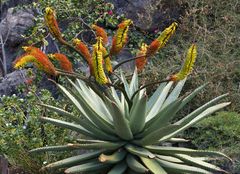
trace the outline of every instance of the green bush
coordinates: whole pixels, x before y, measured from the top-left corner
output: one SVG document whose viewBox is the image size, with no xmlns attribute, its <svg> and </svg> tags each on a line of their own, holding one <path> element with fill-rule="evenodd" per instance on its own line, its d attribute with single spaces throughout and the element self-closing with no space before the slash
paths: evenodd
<svg viewBox="0 0 240 174">
<path fill-rule="evenodd" d="M 61 143 L 70 140 L 67 136 L 69 132 L 65 130 L 61 129 L 57 129 L 53 126 L 49 125 L 45 125 L 39 121 L 39 117 L 43 115 L 51 115 L 52 117 L 59 118 L 56 114 L 45 112 L 39 105 L 38 107 L 39 100 L 49 103 L 54 102 L 57 106 L 61 100 L 55 101 L 48 90 L 40 90 L 38 93 L 38 98 L 33 94 L 36 92 L 27 92 L 26 96 L 22 98 L 15 95 L 11 96 L 4 96 L 0 98 L 0 145 L 0 154 L 7 156 L 8 159 L 11 165 L 21 167 L 26 171 L 32 173 L 37 174 L 39 167 L 43 163 L 47 163 L 52 161 L 58 159 L 58 156 L 49 154 L 49 156 L 44 155 L 33 158 L 29 156 L 28 151 L 29 150 L 36 147 L 42 146 L 46 144 Z M 60 157 L 65 154 L 59 154 Z"/>
<path fill-rule="evenodd" d="M 225 153 L 231 157 L 235 160 L 235 167 L 232 172 L 236 172 L 239 171 L 240 167 L 240 114 L 233 112 L 220 112 L 215 115 L 215 116 L 207 118 L 199 123 L 193 128 L 185 132 L 185 134 L 191 141 L 192 139 L 192 144 L 199 149 L 220 150 Z"/>
</svg>

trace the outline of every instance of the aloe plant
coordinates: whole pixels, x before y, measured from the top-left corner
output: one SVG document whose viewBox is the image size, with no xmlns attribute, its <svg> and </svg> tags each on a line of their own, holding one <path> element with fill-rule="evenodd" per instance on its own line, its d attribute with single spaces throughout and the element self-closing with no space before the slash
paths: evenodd
<svg viewBox="0 0 240 174">
<path fill-rule="evenodd" d="M 49 110 L 57 113 L 71 122 L 45 117 L 40 117 L 41 121 L 72 130 L 84 135 L 84 139 L 77 139 L 70 144 L 43 147 L 31 150 L 31 153 L 35 153 L 53 151 L 72 151 L 80 149 L 85 149 L 86 153 L 76 155 L 47 165 L 42 168 L 43 171 L 49 171 L 64 170 L 65 174 L 82 173 L 105 173 L 109 174 L 138 173 L 170 174 L 177 173 L 192 173 L 209 174 L 218 172 L 221 173 L 228 173 L 217 166 L 209 163 L 209 159 L 216 158 L 224 158 L 231 161 L 229 157 L 220 152 L 197 150 L 179 147 L 170 147 L 166 146 L 166 142 L 181 142 L 186 140 L 176 137 L 179 133 L 192 126 L 207 116 L 230 104 L 229 102 L 225 102 L 218 104 L 220 100 L 227 96 L 227 93 L 214 99 L 193 111 L 180 120 L 176 121 L 177 113 L 189 103 L 206 85 L 202 85 L 185 97 L 179 97 L 181 91 L 185 83 L 186 79 L 180 81 L 175 85 L 173 81 L 161 83 L 152 96 L 147 97 L 145 88 L 139 88 L 137 71 L 136 70 L 129 84 L 123 74 L 121 74 L 121 80 L 125 90 L 119 91 L 113 87 L 109 87 L 99 94 L 99 89 L 92 88 L 83 81 L 78 78 L 76 81 L 68 80 L 72 87 L 66 88 L 60 84 L 56 84 L 61 91 L 72 104 L 76 107 L 81 116 L 77 116 L 61 108 L 44 104 L 40 104 Z"/>
</svg>

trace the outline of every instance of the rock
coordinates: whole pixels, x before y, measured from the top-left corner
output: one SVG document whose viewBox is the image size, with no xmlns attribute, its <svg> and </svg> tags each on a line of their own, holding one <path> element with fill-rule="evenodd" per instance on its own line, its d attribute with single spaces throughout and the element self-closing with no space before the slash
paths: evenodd
<svg viewBox="0 0 240 174">
<path fill-rule="evenodd" d="M 164 28 L 168 25 L 174 21 L 179 20 L 180 16 L 184 14 L 185 10 L 185 4 L 183 4 L 178 0 L 161 0 L 163 1 L 155 0 L 106 0 L 109 2 L 113 3 L 116 9 L 115 9 L 118 14 L 125 14 L 126 17 L 132 19 L 134 22 L 135 26 L 139 27 L 141 30 L 148 31 L 153 31 Z"/>
<path fill-rule="evenodd" d="M 127 49 L 125 48 L 124 47 L 122 51 L 121 49 L 121 51 L 117 56 L 117 57 L 116 61 L 119 63 L 123 61 L 128 60 L 130 58 L 134 57 L 131 52 Z M 127 73 L 125 74 L 129 74 L 133 73 L 135 65 L 135 61 L 129 61 L 129 62 L 122 64 L 119 68 L 123 70 L 123 72 Z M 115 64 L 114 67 L 117 64 L 116 62 Z"/>
<path fill-rule="evenodd" d="M 34 2 L 34 0 L 7 0 L 3 2 L 2 2 L 0 10 L 0 15 L 1 19 L 5 18 L 6 14 L 7 14 L 7 10 L 12 7 L 17 7 L 15 6 L 27 4 Z"/>
<path fill-rule="evenodd" d="M 22 44 L 25 40 L 22 36 L 28 29 L 34 25 L 34 20 L 33 22 L 34 17 L 33 12 L 32 10 L 20 10 L 16 11 L 12 8 L 9 8 L 6 17 L 1 21 L 0 26 L 0 31 L 2 35 L 4 40 L 6 40 L 6 44 L 4 46 L 5 51 L 7 60 L 7 69 L 9 73 L 12 69 L 12 63 L 18 54 L 17 54 L 19 51 Z"/>
<path fill-rule="evenodd" d="M 34 20 L 33 22 L 34 16 L 34 14 L 32 10 L 23 10 L 15 11 L 14 8 L 9 8 L 6 17 L 2 20 L 0 24 L 1 34 L 6 37 L 3 39 L 7 39 L 7 45 L 13 47 L 18 45 L 24 41 L 24 39 L 22 36 L 26 31 L 28 29 L 34 25 Z"/>
<path fill-rule="evenodd" d="M 4 95 L 9 95 L 9 96 L 15 93 L 16 93 L 16 89 L 19 85 L 24 83 L 25 81 L 24 75 L 25 77 L 27 72 L 26 70 L 21 70 L 23 71 L 15 71 L 9 74 L 7 74 L 5 78 L 0 79 L 0 97 Z"/>
</svg>

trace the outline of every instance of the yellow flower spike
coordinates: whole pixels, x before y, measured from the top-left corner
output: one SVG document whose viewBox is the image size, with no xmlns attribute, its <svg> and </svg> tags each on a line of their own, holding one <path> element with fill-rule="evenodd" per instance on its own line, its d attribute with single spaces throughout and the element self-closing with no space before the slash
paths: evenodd
<svg viewBox="0 0 240 174">
<path fill-rule="evenodd" d="M 163 31 L 157 39 L 161 44 L 160 48 L 164 47 L 166 44 L 166 43 L 169 39 L 175 32 L 178 25 L 176 22 L 173 22 L 172 24 Z"/>
<path fill-rule="evenodd" d="M 177 81 L 182 80 L 190 74 L 193 68 L 197 55 L 197 48 L 195 44 L 192 44 L 190 48 L 188 50 L 186 58 L 184 63 L 181 69 L 177 74 L 170 76 L 170 80 L 173 81 Z"/>
<path fill-rule="evenodd" d="M 103 43 L 105 46 L 108 42 L 108 37 L 106 32 L 103 28 L 98 26 L 94 24 L 93 23 L 92 28 L 96 33 L 97 37 L 102 37 L 103 41 Z"/>
<path fill-rule="evenodd" d="M 105 74 L 103 67 L 103 53 L 102 38 L 100 37 L 97 38 L 97 43 L 93 45 L 93 52 L 92 56 L 93 62 L 94 75 L 96 80 L 99 84 L 107 84 L 108 82 L 108 80 Z"/>
<path fill-rule="evenodd" d="M 37 62 L 37 60 L 34 56 L 26 54 L 23 55 L 19 57 L 13 62 L 13 66 L 15 69 L 19 69 L 23 67 L 28 63 L 32 62 L 33 63 Z"/>
<path fill-rule="evenodd" d="M 61 69 L 63 69 L 65 71 L 69 72 L 73 72 L 72 64 L 67 57 L 63 54 L 59 53 L 54 53 L 56 54 L 50 54 L 47 56 L 51 59 L 56 60 L 59 62 Z"/>
<path fill-rule="evenodd" d="M 148 58 L 152 56 L 158 51 L 165 46 L 167 42 L 170 38 L 175 32 L 178 25 L 176 22 L 174 22 L 162 32 L 159 37 L 152 42 L 149 47 L 146 54 Z"/>
<path fill-rule="evenodd" d="M 110 57 L 105 47 L 103 47 L 103 51 L 102 49 L 104 60 L 104 65 L 106 66 L 104 66 L 106 70 L 109 74 L 112 74 L 113 70 Z"/>
<path fill-rule="evenodd" d="M 133 23 L 130 19 L 128 19 L 124 21 L 118 25 L 118 29 L 114 37 L 113 38 L 112 43 L 112 47 L 110 51 L 110 55 L 115 55 L 119 53 L 126 44 L 127 43 L 129 26 Z"/>
<path fill-rule="evenodd" d="M 44 59 L 36 57 L 33 55 L 29 54 L 25 54 L 19 57 L 13 62 L 13 66 L 15 69 L 19 69 L 23 67 L 27 64 L 29 63 L 33 63 L 38 69 L 44 71 L 48 74 L 55 76 L 57 75 L 57 74 L 54 67 L 50 61 L 48 60 L 46 60 L 43 58 Z"/>
<path fill-rule="evenodd" d="M 146 56 L 139 58 L 135 60 L 136 65 L 138 72 L 142 71 L 144 68 L 144 67 L 147 62 L 147 60 Z M 145 55 L 147 51 L 148 45 L 144 43 L 141 45 L 141 47 L 136 56 L 138 57 L 139 56 Z"/>
<path fill-rule="evenodd" d="M 45 22 L 49 30 L 49 31 L 53 37 L 54 37 L 59 41 L 62 43 L 66 43 L 66 42 L 62 37 L 57 21 L 55 16 L 55 12 L 51 7 L 47 7 L 45 10 L 45 14 L 44 16 Z"/>
</svg>

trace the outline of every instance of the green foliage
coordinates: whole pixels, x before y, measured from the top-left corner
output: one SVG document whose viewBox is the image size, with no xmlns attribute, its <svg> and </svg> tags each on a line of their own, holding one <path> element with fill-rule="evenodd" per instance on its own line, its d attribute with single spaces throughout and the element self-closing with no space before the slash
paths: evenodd
<svg viewBox="0 0 240 174">
<path fill-rule="evenodd" d="M 230 156 L 235 160 L 235 167 L 232 171 L 232 173 L 239 171 L 240 167 L 240 162 L 239 164 L 240 158 L 240 115 L 234 112 L 220 112 L 215 115 L 215 116 L 207 118 L 199 123 L 193 128 L 185 132 L 185 137 L 186 137 L 192 140 L 192 144 L 199 149 L 219 150 L 219 149 Z"/>
<path fill-rule="evenodd" d="M 52 117 L 58 118 L 56 114 L 46 112 L 38 105 L 39 99 L 43 102 L 48 103 L 55 103 L 56 105 L 60 104 L 52 98 L 50 93 L 46 90 L 42 90 L 38 92 L 38 98 L 33 94 L 35 93 L 29 91 L 24 98 L 17 97 L 16 95 L 10 96 L 5 96 L 1 97 L 0 108 L 0 145 L 0 154 L 7 155 L 8 159 L 13 166 L 16 165 L 23 168 L 31 173 L 37 173 L 39 168 L 42 164 L 42 162 L 47 163 L 52 161 L 58 159 L 58 156 L 49 155 L 47 159 L 46 156 L 39 156 L 35 158 L 29 157 L 28 150 L 47 144 L 51 144 L 62 143 L 69 140 L 67 136 L 69 132 L 65 130 L 57 129 L 53 126 L 49 125 L 45 125 L 39 121 L 39 117 L 44 114 L 48 115 Z M 34 88 L 30 88 L 34 91 Z M 64 155 L 58 155 L 61 157 Z"/>
<path fill-rule="evenodd" d="M 90 29 L 91 24 L 98 23 L 106 26 L 107 27 L 114 27 L 119 23 L 119 19 L 124 16 L 118 16 L 112 12 L 114 7 L 111 3 L 107 3 L 102 0 L 86 0 L 78 1 L 72 0 L 66 1 L 44 0 L 37 1 L 32 4 L 22 7 L 23 8 L 32 8 L 37 10 L 38 14 L 35 19 L 36 25 L 28 32 L 29 34 L 25 36 L 29 40 L 29 44 L 35 44 L 40 42 L 46 45 L 45 39 L 48 34 L 44 24 L 43 17 L 43 12 L 46 7 L 53 7 L 57 12 L 57 18 L 62 29 L 64 38 L 67 40 L 71 39 L 80 35 L 83 39 L 89 42 L 89 37 L 88 37 Z M 68 25 L 67 30 L 64 26 Z"/>
</svg>

